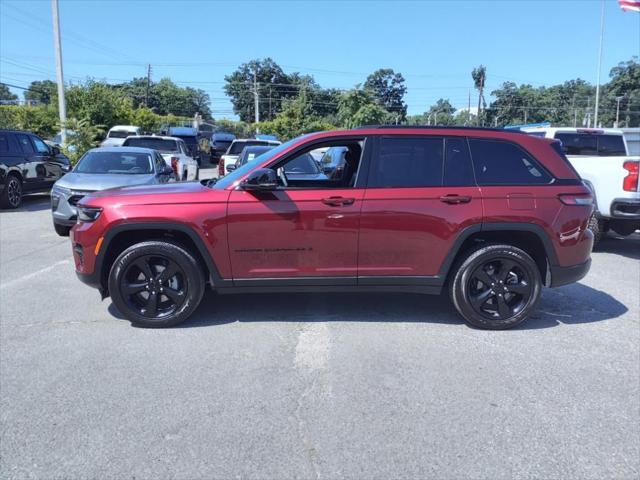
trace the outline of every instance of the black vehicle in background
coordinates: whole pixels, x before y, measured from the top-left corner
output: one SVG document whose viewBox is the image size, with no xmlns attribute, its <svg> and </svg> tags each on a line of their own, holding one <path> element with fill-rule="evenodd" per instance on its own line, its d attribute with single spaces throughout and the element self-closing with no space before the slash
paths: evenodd
<svg viewBox="0 0 640 480">
<path fill-rule="evenodd" d="M 198 130 L 196 128 L 188 127 L 169 127 L 167 133 L 168 136 L 175 137 L 182 139 L 186 144 L 189 156 L 190 156 L 196 160 L 199 166 L 201 165 L 203 159 L 202 156 L 202 152 L 200 146 L 200 139 Z"/>
<path fill-rule="evenodd" d="M 269 145 L 259 145 L 255 146 L 248 146 L 243 149 L 235 164 L 230 165 L 226 168 L 229 172 L 234 170 L 238 168 L 251 161 L 260 155 L 276 147 L 275 146 Z"/>
<path fill-rule="evenodd" d="M 60 153 L 59 148 L 49 146 L 38 136 L 30 132 L 10 130 L 0 130 L 0 207 L 7 208 L 17 208 L 21 203 L 23 194 L 49 190 L 55 182 L 72 169 L 68 158 Z"/>
<path fill-rule="evenodd" d="M 223 132 L 217 132 L 212 134 L 211 141 L 211 159 L 212 163 L 217 163 L 220 159 L 222 155 L 224 155 L 231 144 L 236 138 L 234 134 Z"/>
</svg>

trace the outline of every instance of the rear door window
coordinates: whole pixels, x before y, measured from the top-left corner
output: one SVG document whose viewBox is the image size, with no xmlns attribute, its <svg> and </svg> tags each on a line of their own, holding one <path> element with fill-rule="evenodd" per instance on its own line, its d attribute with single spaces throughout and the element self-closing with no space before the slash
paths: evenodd
<svg viewBox="0 0 640 480">
<path fill-rule="evenodd" d="M 373 188 L 427 187 L 442 186 L 443 178 L 444 137 L 404 137 L 380 137 L 378 152 L 373 161 L 369 178 L 369 187 Z"/>
<path fill-rule="evenodd" d="M 551 182 L 552 178 L 539 164 L 534 158 L 516 144 L 507 141 L 476 139 L 468 139 L 476 178 L 479 185 L 514 185 L 547 184 Z"/>
<path fill-rule="evenodd" d="M 445 151 L 445 158 L 443 178 L 443 184 L 446 186 L 474 186 L 475 182 L 472 164 L 468 146 L 466 138 L 455 138 L 446 138 Z"/>
</svg>

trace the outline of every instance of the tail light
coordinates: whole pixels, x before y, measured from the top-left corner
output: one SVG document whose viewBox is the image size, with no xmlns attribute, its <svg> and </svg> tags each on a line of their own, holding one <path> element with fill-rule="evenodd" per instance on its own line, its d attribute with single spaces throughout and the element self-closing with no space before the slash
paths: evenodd
<svg viewBox="0 0 640 480">
<path fill-rule="evenodd" d="M 588 205 L 593 205 L 594 199 L 591 194 L 561 194 L 558 196 L 561 202 L 567 205 L 577 205 L 581 206 Z"/>
<path fill-rule="evenodd" d="M 178 164 L 179 158 L 177 157 L 171 157 L 171 167 L 173 170 L 176 175 L 178 171 Z"/>
<path fill-rule="evenodd" d="M 629 172 L 627 176 L 623 180 L 623 190 L 625 191 L 634 192 L 638 191 L 639 171 L 640 162 L 632 161 L 627 161 L 623 163 L 623 168 Z"/>
<path fill-rule="evenodd" d="M 222 158 L 219 160 L 218 167 L 218 173 L 219 177 L 225 176 L 224 175 L 225 170 L 224 166 L 225 162 L 224 158 Z"/>
</svg>

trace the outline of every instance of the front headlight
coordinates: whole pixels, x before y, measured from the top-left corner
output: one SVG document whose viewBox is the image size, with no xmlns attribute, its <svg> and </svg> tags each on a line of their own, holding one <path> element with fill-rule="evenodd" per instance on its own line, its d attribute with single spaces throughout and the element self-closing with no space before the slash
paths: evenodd
<svg viewBox="0 0 640 480">
<path fill-rule="evenodd" d="M 69 194 L 70 193 L 70 189 L 54 184 L 51 191 L 51 195 L 54 196 L 64 196 Z"/>
<path fill-rule="evenodd" d="M 92 222 L 96 220 L 99 216 L 102 210 L 101 208 L 91 207 L 77 206 L 77 218 L 78 222 Z"/>
</svg>

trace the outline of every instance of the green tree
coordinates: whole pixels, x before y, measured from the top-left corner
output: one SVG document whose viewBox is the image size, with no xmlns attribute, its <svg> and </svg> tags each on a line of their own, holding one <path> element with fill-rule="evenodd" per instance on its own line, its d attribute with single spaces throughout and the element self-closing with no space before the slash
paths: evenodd
<svg viewBox="0 0 640 480">
<path fill-rule="evenodd" d="M 64 148 L 64 152 L 69 158 L 74 165 L 86 151 L 97 146 L 104 135 L 105 127 L 101 125 L 95 125 L 87 118 L 79 120 L 75 118 L 68 118 L 66 124 L 66 129 L 73 131 L 72 144 L 68 145 Z"/>
<path fill-rule="evenodd" d="M 133 113 L 133 106 L 131 101 L 121 89 L 115 89 L 110 85 L 89 79 L 86 83 L 74 85 L 67 89 L 66 96 L 68 116 L 85 120 L 94 125 L 103 125 L 109 127 L 118 124 L 130 124 Z"/>
<path fill-rule="evenodd" d="M 620 108 L 620 126 L 640 126 L 640 66 L 637 55 L 630 60 L 625 62 L 620 62 L 616 67 L 612 68 L 609 75 L 610 80 L 602 89 L 602 95 L 600 115 L 603 125 L 613 125 L 616 119 L 617 104 L 619 98 Z"/>
<path fill-rule="evenodd" d="M 451 104 L 449 100 L 440 98 L 435 104 L 431 106 L 425 114 L 430 124 L 435 125 L 442 125 L 446 126 L 450 125 L 454 125 L 454 114 L 456 110 Z"/>
<path fill-rule="evenodd" d="M 478 90 L 478 102 L 477 117 L 480 124 L 484 124 L 483 120 L 482 109 L 485 104 L 484 95 L 484 90 L 486 83 L 486 66 L 481 65 L 473 69 L 471 73 L 475 88 Z"/>
<path fill-rule="evenodd" d="M 35 81 L 31 82 L 27 90 L 24 91 L 24 97 L 26 102 L 29 103 L 43 104 L 48 105 L 57 100 L 57 84 L 50 80 L 44 80 L 42 81 Z"/>
<path fill-rule="evenodd" d="M 0 104 L 13 104 L 17 102 L 18 96 L 12 93 L 6 84 L 0 83 Z"/>
<path fill-rule="evenodd" d="M 402 74 L 394 72 L 394 70 L 386 68 L 377 70 L 368 76 L 364 84 L 364 89 L 370 91 L 380 106 L 385 110 L 399 116 L 399 121 L 404 121 L 407 111 L 407 107 L 403 99 L 407 89 L 404 83 L 405 80 Z"/>
<path fill-rule="evenodd" d="M 256 59 L 241 65 L 232 74 L 225 76 L 225 92 L 231 99 L 235 113 L 245 122 L 253 122 L 255 109 L 254 104 L 254 86 L 257 91 L 260 103 L 260 121 L 272 120 L 282 109 L 282 101 L 287 98 L 296 96 L 299 89 L 293 85 L 290 79 L 272 58 Z"/>
<path fill-rule="evenodd" d="M 265 133 L 275 134 L 282 140 L 287 140 L 305 133 L 323 130 L 329 130 L 336 127 L 314 114 L 312 103 L 305 93 L 301 92 L 297 97 L 284 100 L 282 111 L 271 121 L 259 124 L 260 130 Z"/>
</svg>

